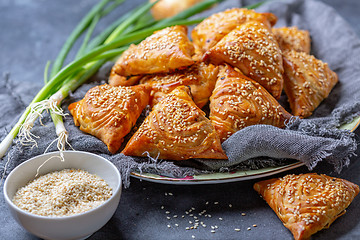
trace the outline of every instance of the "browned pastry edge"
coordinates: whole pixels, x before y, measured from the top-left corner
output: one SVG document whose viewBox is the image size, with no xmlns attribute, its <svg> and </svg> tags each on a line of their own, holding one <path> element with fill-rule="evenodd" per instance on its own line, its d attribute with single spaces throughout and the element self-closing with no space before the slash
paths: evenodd
<svg viewBox="0 0 360 240">
<path fill-rule="evenodd" d="M 316 232 L 328 227 L 339 217 L 345 213 L 345 210 L 359 192 L 359 186 L 346 180 L 327 176 L 323 174 L 319 175 L 315 173 L 309 173 L 297 175 L 292 174 L 279 178 L 275 178 L 258 182 L 254 184 L 254 188 L 264 199 L 273 210 L 286 227 L 292 232 L 295 240 L 300 240 L 307 239 Z"/>
<path fill-rule="evenodd" d="M 296 27 L 297 26 L 293 26 L 291 27 L 272 28 L 272 32 L 273 32 L 280 47 L 282 51 L 287 51 L 294 50 L 298 52 L 304 52 L 308 54 L 310 54 L 311 45 L 311 41 L 309 31 L 305 30 L 301 30 Z"/>
<path fill-rule="evenodd" d="M 215 88 L 210 98 L 210 115 L 209 117 L 219 136 L 222 142 L 228 138 L 234 133 L 248 126 L 258 124 L 267 124 L 281 128 L 285 127 L 285 122 L 293 116 L 285 110 L 270 93 L 269 93 L 258 83 L 247 77 L 230 66 L 226 64 L 225 66 L 221 66 Z"/>
<path fill-rule="evenodd" d="M 120 56 L 113 67 L 113 71 L 120 76 L 131 76 L 147 74 L 170 72 L 179 69 L 183 69 L 195 63 L 192 57 L 194 54 L 194 47 L 188 38 L 187 33 L 187 26 L 176 25 L 156 31 L 151 35 L 137 45 L 131 44 L 129 48 Z"/>
<path fill-rule="evenodd" d="M 323 100 L 327 98 L 331 91 L 338 81 L 338 75 L 330 69 L 327 63 L 325 63 L 311 55 L 301 52 L 297 52 L 292 50 L 283 52 L 284 74 L 284 90 L 287 96 L 293 115 L 303 118 L 309 117 L 312 113 L 320 104 Z"/>
<path fill-rule="evenodd" d="M 154 158 L 173 160 L 183 160 L 195 158 L 218 159 L 226 160 L 227 158 L 221 146 L 220 140 L 211 124 L 210 120 L 205 117 L 205 113 L 199 108 L 195 104 L 191 98 L 189 87 L 184 86 L 180 86 L 176 88 L 156 105 L 136 132 L 129 141 L 122 152 L 124 155 L 144 157 L 145 153 Z"/>
<path fill-rule="evenodd" d="M 149 102 L 150 90 L 149 86 L 141 85 L 126 87 L 113 87 L 107 84 L 103 84 L 92 88 L 88 91 L 82 100 L 70 104 L 68 108 L 74 119 L 75 126 L 80 126 L 80 130 L 95 136 L 105 143 L 112 154 L 116 153 L 119 149 L 124 140 L 124 138 L 135 124 L 142 111 Z"/>
</svg>

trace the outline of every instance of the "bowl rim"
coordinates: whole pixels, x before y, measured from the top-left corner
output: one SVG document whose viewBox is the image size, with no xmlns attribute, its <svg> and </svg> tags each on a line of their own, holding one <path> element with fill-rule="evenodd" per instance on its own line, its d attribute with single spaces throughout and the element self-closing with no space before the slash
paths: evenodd
<svg viewBox="0 0 360 240">
<path fill-rule="evenodd" d="M 77 154 L 92 155 L 102 160 L 107 162 L 115 171 L 119 180 L 118 185 L 115 191 L 113 190 L 112 196 L 102 204 L 94 208 L 84 212 L 71 215 L 67 216 L 44 216 L 31 213 L 24 210 L 15 205 L 10 198 L 8 194 L 7 189 L 8 185 L 10 184 L 8 179 L 13 175 L 16 170 L 20 168 L 27 163 L 42 156 L 51 155 L 59 153 L 59 151 L 50 152 L 38 155 L 31 158 L 23 162 L 14 168 L 9 174 L 6 178 L 4 184 L 3 189 L 3 193 L 5 201 L 12 208 L 24 215 L 35 218 L 42 219 L 50 221 L 65 221 L 69 219 L 73 219 L 82 217 L 82 216 L 90 214 L 94 212 L 99 211 L 99 209 L 104 207 L 110 203 L 118 194 L 121 194 L 122 188 L 122 181 L 120 172 L 112 162 L 101 156 L 96 154 L 83 151 L 71 150 L 67 150 L 62 153 L 67 153 L 68 152 Z M 87 170 L 80 168 L 85 171 Z"/>
</svg>

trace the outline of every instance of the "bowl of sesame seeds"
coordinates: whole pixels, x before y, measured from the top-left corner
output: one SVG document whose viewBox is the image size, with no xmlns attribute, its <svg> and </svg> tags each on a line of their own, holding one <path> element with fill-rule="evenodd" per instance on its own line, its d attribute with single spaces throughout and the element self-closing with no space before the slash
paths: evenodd
<svg viewBox="0 0 360 240">
<path fill-rule="evenodd" d="M 32 234 L 44 239 L 64 240 L 77 239 L 85 239 L 98 230 L 108 222 L 115 212 L 119 204 L 122 186 L 120 173 L 112 163 L 103 157 L 91 153 L 76 151 L 64 151 L 62 159 L 59 152 L 48 153 L 31 158 L 18 166 L 8 175 L 4 184 L 4 197 L 11 214 L 19 224 Z"/>
</svg>

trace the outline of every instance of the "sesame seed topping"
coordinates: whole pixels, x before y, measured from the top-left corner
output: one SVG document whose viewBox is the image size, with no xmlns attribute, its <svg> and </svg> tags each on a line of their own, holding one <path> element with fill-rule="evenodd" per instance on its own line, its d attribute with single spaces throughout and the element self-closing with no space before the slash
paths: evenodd
<svg viewBox="0 0 360 240">
<path fill-rule="evenodd" d="M 103 204 L 106 200 L 110 198 L 112 194 L 112 190 L 104 180 L 97 176 L 89 173 L 83 170 L 71 169 L 65 169 L 60 171 L 55 171 L 39 177 L 30 182 L 25 186 L 18 190 L 12 200 L 14 204 L 23 210 L 37 215 L 54 217 L 57 216 L 68 216 L 85 212 L 90 210 Z"/>
</svg>

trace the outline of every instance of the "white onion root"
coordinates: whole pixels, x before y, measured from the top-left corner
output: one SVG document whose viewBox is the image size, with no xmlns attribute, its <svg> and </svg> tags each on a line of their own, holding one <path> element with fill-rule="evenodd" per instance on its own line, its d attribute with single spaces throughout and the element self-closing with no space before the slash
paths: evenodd
<svg viewBox="0 0 360 240">
<path fill-rule="evenodd" d="M 50 111 L 54 114 L 62 116 L 66 115 L 62 109 L 57 105 L 61 102 L 62 98 L 61 94 L 54 94 L 51 98 L 38 102 L 30 104 L 29 109 L 30 107 L 30 112 L 24 122 L 21 126 L 19 130 L 18 138 L 17 142 L 24 146 L 37 147 L 37 142 L 35 139 L 39 137 L 30 132 L 37 118 L 39 118 L 40 123 L 43 116 L 42 113 L 45 111 Z"/>
</svg>

